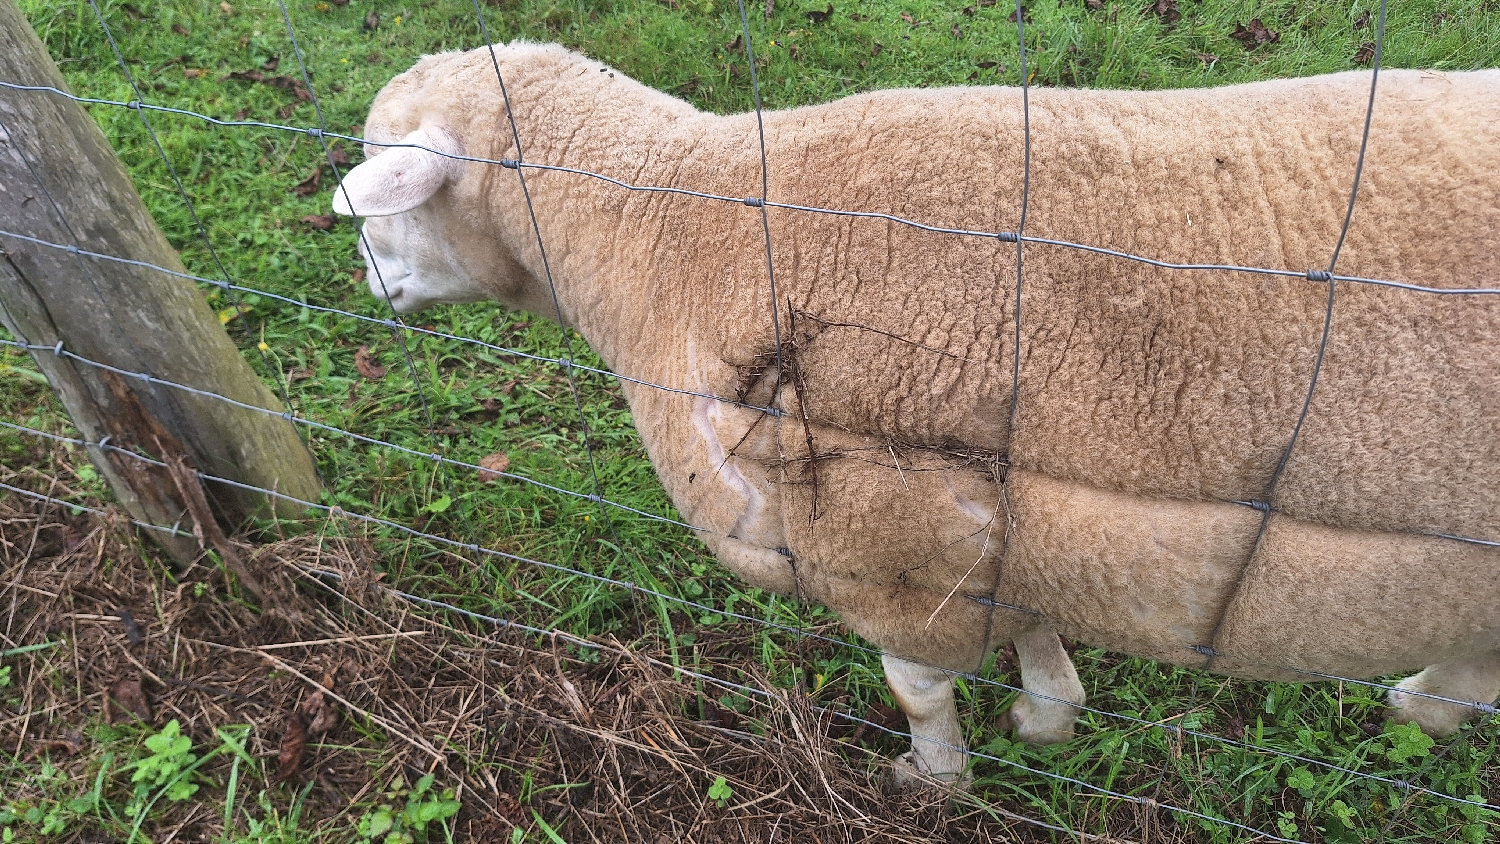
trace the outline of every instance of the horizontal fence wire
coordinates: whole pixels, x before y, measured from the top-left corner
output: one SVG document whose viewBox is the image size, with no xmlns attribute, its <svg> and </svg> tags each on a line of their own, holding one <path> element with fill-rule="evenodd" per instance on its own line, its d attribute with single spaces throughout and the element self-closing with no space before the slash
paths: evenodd
<svg viewBox="0 0 1500 844">
<path fill-rule="evenodd" d="M 1006 232 L 945 227 L 886 213 L 850 210 L 779 202 L 767 199 L 763 207 L 816 214 L 880 220 L 931 233 L 1042 245 L 1082 251 L 1170 270 L 1231 272 L 1304 279 L 1316 283 L 1324 283 L 1328 280 L 1378 286 L 1420 293 L 1443 295 L 1500 295 L 1500 287 L 1434 287 L 1395 280 L 1327 273 L 1320 270 L 1298 270 L 1228 264 L 1171 262 L 1129 252 L 1067 240 Z M 253 121 L 224 121 L 189 110 L 147 105 L 137 101 L 121 101 L 80 97 L 48 86 L 28 86 L 0 81 L 0 88 L 50 93 L 84 103 L 161 111 L 196 118 L 224 127 L 247 126 L 286 131 L 318 138 L 333 138 L 381 148 L 414 148 L 454 160 L 499 166 L 514 170 L 527 169 L 560 172 L 602 181 L 628 191 L 673 194 L 719 202 L 759 207 L 762 201 L 755 196 L 739 197 L 669 186 L 641 185 L 592 171 L 549 164 L 468 156 L 444 151 L 420 144 L 372 141 L 311 127 L 297 127 Z"/>
<path fill-rule="evenodd" d="M 1282 269 L 1221 264 L 1176 263 L 1093 245 L 1024 234 L 1024 225 L 1016 232 L 972 230 L 946 227 L 879 212 L 840 209 L 778 202 L 766 196 L 768 174 L 762 137 L 762 182 L 760 196 L 735 197 L 672 186 L 638 185 L 602 173 L 523 160 L 520 134 L 515 134 L 518 158 L 496 160 L 452 154 L 415 144 L 371 142 L 325 129 L 319 108 L 319 127 L 311 128 L 248 120 L 222 120 L 199 112 L 147 103 L 136 88 L 134 101 L 121 101 L 77 96 L 53 87 L 17 85 L 0 79 L 0 88 L 65 97 L 81 104 L 119 107 L 137 111 L 150 132 L 146 111 L 196 119 L 224 128 L 255 128 L 300 134 L 318 139 L 328 153 L 328 138 L 381 147 L 413 147 L 450 158 L 514 170 L 523 180 L 525 170 L 555 172 L 601 181 L 626 191 L 667 194 L 708 201 L 737 204 L 757 209 L 764 223 L 767 209 L 875 220 L 939 235 L 992 239 L 1003 242 L 1070 249 L 1169 270 L 1228 272 L 1301 279 L 1320 284 L 1346 282 L 1437 295 L 1497 295 L 1500 287 L 1433 287 L 1394 280 L 1335 275 L 1332 271 Z M 447 470 L 464 469 L 504 478 L 693 531 L 712 533 L 676 519 L 611 501 L 602 494 L 575 375 L 579 371 L 615 378 L 644 387 L 727 403 L 776 416 L 781 411 L 670 385 L 661 385 L 577 363 L 565 334 L 566 356 L 560 358 L 534 354 L 468 338 L 408 325 L 397 317 L 381 319 L 324 306 L 234 283 L 220 263 L 225 279 L 217 280 L 0 230 L 0 238 L 10 238 L 42 247 L 63 250 L 92 259 L 132 264 L 232 292 L 257 295 L 291 306 L 381 325 L 402 336 L 408 333 L 470 344 L 519 359 L 560 367 L 567 374 L 584 435 L 595 493 L 583 493 L 510 472 L 498 472 L 432 452 L 421 451 L 304 418 L 291 411 L 278 412 L 232 400 L 219 394 L 89 360 L 65 349 L 62 343 L 50 346 L 0 339 L 0 344 L 39 354 L 49 352 L 130 378 L 226 402 L 242 408 L 280 416 L 296 424 L 437 463 Z M 784 624 L 719 609 L 632 583 L 588 572 L 426 532 L 384 518 L 299 499 L 276 492 L 201 473 L 203 482 L 233 486 L 320 511 L 331 517 L 343 517 L 477 555 L 497 557 L 571 577 L 581 578 L 691 609 L 717 614 L 869 655 L 880 655 L 877 649 Z M 1498 811 L 1500 806 L 1428 790 L 1413 782 L 1384 777 L 1248 742 L 1242 742 L 1168 723 L 1081 706 L 1083 712 L 1162 731 L 1173 736 L 1188 736 L 1265 754 L 1397 788 L 1409 796 L 1428 793 L 1451 803 Z M 1103 796 L 1237 829 L 1263 839 L 1293 844 L 1297 841 L 1238 823 L 1145 797 L 1118 792 L 1076 778 L 1033 768 L 1011 760 L 962 748 L 950 748 Z M 476 621 L 540 636 L 564 636 L 583 647 L 605 647 L 554 628 L 543 628 L 473 612 L 447 603 L 376 584 L 393 597 L 416 605 L 457 613 Z M 92 443 L 2 421 L 0 426 L 17 432 L 100 450 L 163 467 L 161 462 L 105 441 Z M 977 672 L 959 672 L 939 668 L 951 676 L 1054 703 L 1070 703 L 978 676 Z M 775 697 L 774 693 L 671 665 L 671 670 L 733 690 L 762 697 Z M 929 741 L 835 709 L 814 707 L 818 713 L 858 723 L 905 740 Z M 113 515 L 108 511 L 81 505 L 1 482 L 0 489 L 82 511 Z M 1339 681 L 1389 691 L 1395 688 L 1382 683 L 1281 666 L 1266 666 L 1299 672 L 1311 678 Z M 1427 693 L 1401 690 L 1405 694 L 1471 707 L 1489 717 L 1497 713 L 1493 703 L 1457 700 Z M 1073 836 L 1093 836 L 991 807 L 1014 819 Z M 1500 546 L 1500 541 L 1441 534 L 1424 535 L 1487 546 Z M 403 351 L 418 392 L 422 394 L 422 384 L 403 340 Z M 133 522 L 144 529 L 186 535 L 180 528 Z M 774 277 L 769 224 L 765 222 L 768 268 Z M 753 56 L 749 65 L 759 114 L 759 92 Z M 313 90 L 299 46 L 295 48 L 309 92 Z M 295 32 L 284 5 L 281 12 L 295 47 Z M 111 35 L 110 40 L 128 80 L 130 73 Z M 314 577 L 337 578 L 336 573 L 307 569 Z M 1264 510 L 1269 506 L 1262 502 L 1231 502 Z M 191 211 L 191 202 L 179 181 L 178 192 Z M 1191 642 L 1183 647 L 1201 654 L 1203 645 Z M 201 236 L 208 242 L 200 220 L 192 214 Z M 773 283 L 771 300 L 773 321 L 777 304 Z M 545 252 L 541 230 L 536 228 L 537 244 Z M 158 142 L 157 149 L 169 168 L 171 164 Z M 747 20 L 744 47 L 751 50 Z M 483 14 L 477 3 L 475 12 L 483 29 Z M 100 23 L 109 32 L 101 13 L 94 7 Z M 497 82 L 504 86 L 496 63 Z M 429 435 L 435 428 L 429 415 Z"/>
<path fill-rule="evenodd" d="M 720 532 L 615 501 L 597 493 L 585 493 L 512 472 L 495 470 L 433 452 L 423 451 L 303 417 L 290 411 L 276 411 L 255 404 L 243 402 L 215 392 L 185 385 L 145 373 L 128 370 L 92 360 L 68 350 L 62 340 L 53 345 L 37 344 L 14 340 L 0 339 L 0 345 L 35 353 L 51 353 L 85 365 L 96 367 L 130 379 L 183 391 L 193 395 L 226 403 L 238 408 L 281 418 L 292 423 L 431 461 L 453 468 L 459 468 L 519 482 L 563 495 L 599 504 L 663 523 L 710 535 L 725 535 Z M 1498 541 L 1447 534 L 1414 534 L 1464 543 L 1500 548 Z M 1244 501 L 1225 501 L 1252 509 L 1265 510 L 1267 506 L 1260 502 Z M 1007 608 L 1030 612 L 1017 606 Z M 1195 644 L 1190 649 L 1203 647 Z"/>
<path fill-rule="evenodd" d="M 808 707 L 813 712 L 874 729 L 887 736 L 911 742 L 918 741 L 941 748 L 960 751 L 1028 773 L 1082 787 L 1097 795 L 1162 809 L 1218 824 L 1225 824 L 1273 841 L 1301 844 L 1300 840 L 1275 836 L 1241 824 L 1141 797 L 1107 789 L 1079 779 L 1044 771 L 983 752 L 969 750 L 903 731 L 836 709 L 813 704 Z M 518 629 L 538 635 L 565 637 L 570 644 L 631 657 L 625 650 L 575 636 L 556 629 L 537 628 L 463 609 L 448 603 L 426 598 L 377 584 L 373 587 L 408 603 L 439 609 L 490 625 L 510 629 Z M 674 673 L 714 684 L 726 690 L 771 700 L 778 696 L 773 692 L 667 663 L 645 656 L 646 660 Z M 1049 830 L 1101 840 L 1114 840 L 1103 836 L 1094 836 L 1018 814 L 1006 812 L 1007 817 Z M 307 574 L 341 581 L 342 577 L 336 572 L 314 569 L 303 569 Z"/>
<path fill-rule="evenodd" d="M 238 408 L 277 417 L 327 433 L 336 434 L 367 444 L 381 447 L 455 468 L 460 468 L 517 481 L 553 492 L 613 507 L 656 521 L 702 532 L 712 532 L 672 518 L 642 510 L 589 493 L 579 492 L 507 471 L 499 471 L 453 459 L 437 453 L 423 451 L 301 417 L 289 411 L 276 411 L 255 404 L 243 402 L 212 391 L 199 389 L 140 372 L 135 372 L 88 359 L 66 349 L 62 342 L 51 346 L 0 339 L 0 345 L 33 352 L 50 353 L 84 364 L 97 367 L 123 377 L 155 385 L 181 390 L 190 394 L 224 402 Z"/>
<path fill-rule="evenodd" d="M 254 492 L 321 512 L 328 517 L 343 518 L 379 527 L 461 551 L 507 560 L 613 587 L 692 610 L 719 615 L 870 656 L 881 656 L 881 650 L 797 627 L 718 608 L 641 585 L 423 531 L 401 523 L 341 507 L 303 500 L 286 494 L 201 472 L 197 474 L 203 482 Z M 1065 701 L 973 673 L 928 665 L 954 678 L 1047 702 L 1065 704 L 1096 716 L 1156 730 L 1173 737 L 1187 736 L 1264 754 L 1408 791 L 1421 791 L 1452 803 L 1499 811 L 1500 805 L 1425 789 L 1411 781 L 1386 777 L 1250 742 L 1235 740 L 1165 721 L 1156 721 Z M 106 442 L 92 442 L 31 428 L 0 420 L 0 428 L 85 448 L 95 448 L 163 469 L 166 463 Z M 390 589 L 397 597 L 470 615 L 481 620 L 540 635 L 573 635 L 556 628 L 542 628 L 476 613 L 437 600 Z M 1490 717 L 1497 713 L 1494 703 L 1460 700 L 1422 692 L 1401 690 L 1404 694 L 1473 708 Z M 107 511 L 0 483 L 2 488 L 36 499 L 87 512 L 109 515 Z M 1396 687 L 1376 682 L 1281 666 L 1266 666 L 1298 671 L 1316 679 L 1344 682 L 1392 692 Z M 131 520 L 132 524 L 155 531 L 192 536 L 181 529 Z"/>
<path fill-rule="evenodd" d="M 910 742 L 921 742 L 942 748 L 964 752 L 974 757 L 1028 774 L 1078 787 L 1094 795 L 1110 798 L 1237 829 L 1279 844 L 1306 844 L 1302 840 L 1284 837 L 1234 821 L 1214 816 L 1152 798 L 1113 790 L 1082 779 L 1044 770 L 978 750 L 960 747 L 913 734 L 830 707 L 810 705 L 812 711 L 876 730 L 888 736 Z M 375 588 L 410 604 L 440 609 L 504 629 L 512 629 L 540 636 L 564 635 L 572 644 L 595 649 L 616 650 L 554 628 L 541 628 L 467 610 L 454 605 L 377 584 Z M 1414 790 L 1480 808 L 1500 810 L 1500 806 L 1473 801 L 1423 789 L 1413 784 L 1379 777 L 1313 760 L 1303 760 L 1358 777 L 1374 780 L 1400 787 L 1409 792 Z M 775 693 L 676 666 L 665 666 L 676 673 L 713 683 L 729 690 L 774 699 Z M 106 510 L 77 504 L 0 482 L 1 489 L 77 511 L 109 516 Z M 1054 831 L 1077 835 L 1077 831 L 1006 811 L 1007 818 Z M 311 576 L 342 580 L 338 573 L 315 569 L 304 569 Z M 133 521 L 141 527 L 181 535 L 179 530 Z M 1171 731 L 1180 729 L 1156 722 L 1157 727 Z M 1302 758 L 1276 751 L 1267 751 L 1294 759 Z M 445 541 L 442 537 L 426 535 L 427 540 Z M 359 515 L 344 511 L 341 515 L 361 519 Z M 389 527 L 401 526 L 368 517 Z M 209 476 L 202 476 L 207 481 L 226 482 Z M 1226 741 L 1214 736 L 1204 736 L 1217 741 Z M 792 632 L 802 632 L 792 628 L 785 628 Z"/>
<path fill-rule="evenodd" d="M 307 302 L 296 298 L 244 285 L 171 269 L 147 262 L 123 258 L 0 229 L 0 238 L 9 238 L 94 259 L 113 262 L 157 271 L 170 276 L 192 281 L 225 290 L 255 295 L 297 307 L 420 335 L 469 345 L 522 359 L 613 378 L 662 391 L 703 398 L 772 415 L 779 415 L 781 411 L 707 393 L 659 384 L 565 359 L 536 354 L 471 338 L 409 324 L 398 317 L 380 318 Z"/>
<path fill-rule="evenodd" d="M 1148 797 L 1109 789 L 1081 779 L 1037 768 L 979 750 L 951 745 L 875 722 L 835 708 L 813 704 L 808 707 L 819 714 L 867 727 L 893 738 L 964 752 L 974 757 L 1042 778 L 1075 786 L 1094 794 L 1237 829 L 1264 839 L 1287 844 L 1305 844 L 1301 839 L 1288 838 L 1236 822 Z M 1426 789 L 1413 782 L 1391 779 L 1318 760 L 1179 727 L 1080 706 L 1084 711 L 1128 721 L 1175 734 L 1189 735 L 1211 741 L 1254 750 L 1358 778 L 1387 784 L 1410 794 L 1418 793 L 1481 809 L 1500 810 L 1499 806 Z M 438 609 L 503 629 L 516 630 L 537 636 L 565 638 L 572 645 L 628 655 L 625 651 L 554 628 L 543 628 L 469 610 L 452 604 L 379 584 L 370 587 L 409 604 Z M 645 657 L 650 661 L 678 674 L 716 684 L 724 689 L 767 699 L 776 698 L 776 693 Z M 1 482 L 0 488 L 29 498 L 107 517 L 113 515 L 109 511 L 71 502 Z M 1054 831 L 1111 841 L 1105 836 L 1094 836 L 984 804 L 1011 819 Z M 395 523 L 342 510 L 335 515 L 397 528 L 425 539 L 456 544 L 444 537 L 417 532 Z M 949 672 L 967 679 L 1046 700 L 1057 700 L 1019 688 L 957 672 Z M 801 633 L 874 654 L 879 652 L 782 625 L 772 625 L 786 632 Z M 307 567 L 301 571 L 313 577 L 342 581 L 340 573 Z M 137 526 L 174 535 L 190 535 L 178 529 L 131 520 Z M 658 597 L 698 608 L 705 607 L 668 595 L 641 590 Z M 200 473 L 202 480 L 253 489 L 242 485 Z M 158 465 L 166 465 L 120 449 L 122 453 Z M 573 570 L 578 577 L 597 577 Z M 83 441 L 55 437 L 78 445 Z M 762 620 L 744 617 L 748 621 L 765 624 Z M 638 590 L 632 583 L 615 582 Z M 527 560 L 543 567 L 550 564 Z M 297 501 L 281 494 L 282 499 Z"/>
</svg>

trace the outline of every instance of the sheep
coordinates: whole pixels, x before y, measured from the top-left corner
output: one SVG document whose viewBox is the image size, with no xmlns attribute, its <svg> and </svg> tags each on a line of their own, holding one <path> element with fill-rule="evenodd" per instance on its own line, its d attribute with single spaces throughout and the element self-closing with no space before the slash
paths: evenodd
<svg viewBox="0 0 1500 844">
<path fill-rule="evenodd" d="M 882 651 L 888 685 L 910 722 L 913 749 L 898 760 L 902 774 L 953 782 L 968 763 L 949 672 L 973 672 L 998 645 L 1014 641 L 1025 690 L 1007 715 L 1019 739 L 1040 743 L 1068 740 L 1086 695 L 1059 637 L 1248 679 L 1305 680 L 1316 673 L 1364 678 L 1424 668 L 1389 697 L 1395 717 L 1446 736 L 1500 692 L 1500 546 L 1464 540 L 1500 540 L 1500 300 L 1337 282 L 1327 347 L 1297 444 L 1272 485 L 1308 392 L 1331 289 L 1321 278 L 1167 269 L 1073 248 L 1025 244 L 1018 379 L 1012 380 L 1018 247 L 1004 238 L 924 232 L 898 222 L 757 206 L 762 170 L 756 114 L 712 115 L 560 46 L 519 43 L 425 57 L 380 92 L 365 125 L 367 159 L 342 179 L 333 210 L 361 217 L 372 291 L 403 312 L 491 298 L 574 326 L 617 374 L 652 463 L 676 507 L 719 561 L 751 584 L 827 605 Z M 1370 81 L 1363 72 L 1201 89 L 1152 92 L 1041 89 L 1030 92 L 1032 154 L 1026 234 L 1176 261 L 1294 269 L 1328 267 L 1353 181 Z M 1023 121 L 1018 88 L 884 90 L 763 115 L 769 198 L 787 204 L 880 212 L 957 230 L 1014 231 L 1022 209 Z M 1446 288 L 1492 286 L 1500 279 L 1500 71 L 1453 73 L 1382 71 L 1359 200 L 1336 268 L 1344 274 Z M 472 160 L 519 158 L 496 73 L 502 73 L 525 161 L 597 172 L 626 182 L 753 198 L 741 204 L 626 189 L 583 175 L 529 168 L 522 172 Z"/>
</svg>

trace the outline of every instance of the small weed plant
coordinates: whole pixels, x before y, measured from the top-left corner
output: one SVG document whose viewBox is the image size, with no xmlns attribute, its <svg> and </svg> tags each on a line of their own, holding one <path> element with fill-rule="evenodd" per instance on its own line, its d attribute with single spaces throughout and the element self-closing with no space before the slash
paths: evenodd
<svg viewBox="0 0 1500 844">
<path fill-rule="evenodd" d="M 726 777 L 719 775 L 709 788 L 706 795 L 717 804 L 721 808 L 727 807 L 729 800 L 733 798 L 733 789 L 728 783 Z"/>
<path fill-rule="evenodd" d="M 797 629 L 836 630 L 831 613 L 797 609 L 733 580 L 686 530 L 614 512 L 604 521 L 595 502 L 445 472 L 426 457 L 438 446 L 454 457 L 503 456 L 510 472 L 673 517 L 613 380 L 500 350 L 604 366 L 576 337 L 543 320 L 490 305 L 436 308 L 411 319 L 437 334 L 397 338 L 383 323 L 390 309 L 369 295 L 350 224 L 309 225 L 329 210 L 332 156 L 305 134 L 155 115 L 148 133 L 138 111 L 99 105 L 90 111 L 127 167 L 144 200 L 191 272 L 273 293 L 235 295 L 206 285 L 201 293 L 262 376 L 286 396 L 297 417 L 319 423 L 306 437 L 334 503 L 347 510 L 502 550 L 507 555 L 452 566 L 450 551 L 395 530 L 372 531 L 386 584 L 486 614 L 579 635 L 631 637 L 686 668 L 739 613 Z M 976 765 L 976 792 L 983 800 L 1086 833 L 1108 834 L 1134 807 L 1092 799 L 1057 775 L 1133 793 L 1162 794 L 1183 806 L 1297 840 L 1489 841 L 1498 822 L 1491 810 L 1433 795 L 1497 802 L 1495 726 L 1481 726 L 1474 741 L 1439 747 L 1413 727 L 1380 727 L 1384 701 L 1351 689 L 1227 680 L 1083 648 L 1075 656 L 1094 707 L 1136 719 L 1167 720 L 1243 744 L 1190 740 L 1089 714 L 1074 741 L 1051 749 L 1019 746 L 993 730 L 1007 701 L 997 691 L 960 686 L 976 732 L 970 743 L 1012 764 Z M 77 95 L 122 101 L 137 99 L 232 120 L 311 127 L 359 137 L 374 92 L 425 53 L 476 47 L 482 40 L 472 0 L 433 0 L 398 8 L 365 0 L 286 3 L 301 49 L 290 44 L 279 3 L 19 1 Z M 1026 4 L 1029 75 L 1033 85 L 1144 88 L 1205 86 L 1361 68 L 1374 0 L 1206 0 L 1190 3 L 1070 2 Z M 0 757 L 0 833 L 5 842 L 85 839 L 84 830 L 134 844 L 155 831 L 167 808 L 210 802 L 225 841 L 307 841 L 304 793 L 266 786 L 265 758 L 246 751 L 248 728 L 221 726 L 197 746 L 175 720 L 150 735 L 96 724 L 85 778 L 63 776 L 45 757 Z M 1015 4 L 901 0 L 786 0 L 753 4 L 748 20 L 765 104 L 777 108 L 805 105 L 877 88 L 1019 83 Z M 561 42 L 706 110 L 724 113 L 752 108 L 738 4 L 724 0 L 513 0 L 483 4 L 490 38 Z M 1491 0 L 1410 0 L 1391 4 L 1383 65 L 1454 70 L 1500 66 L 1500 7 Z M 756 627 L 749 659 L 779 686 L 805 674 L 818 701 L 857 713 L 889 704 L 876 658 L 852 650 L 810 651 Z M 425 842 L 458 813 L 458 800 L 427 776 L 319 818 L 341 842 Z M 0 348 L 0 418 L 30 428 L 70 432 L 30 360 Z M 635 583 L 713 609 L 694 612 L 516 561 L 511 555 Z M 64 472 L 83 505 L 101 505 L 102 481 L 79 454 Z M 1184 820 L 1171 835 L 1216 844 L 1245 840 L 1224 825 Z M 0 721 L 19 713 L 10 693 L 35 673 L 8 663 L 0 670 Z M 32 439 L 0 429 L 0 470 L 32 458 Z M 531 809 L 534 825 L 511 839 L 560 842 L 561 822 Z M 132 88 L 94 14 L 104 14 L 126 64 L 146 80 L 143 94 Z M 1253 18 L 1278 38 L 1248 46 L 1233 34 Z M 705 796 L 726 809 L 734 790 L 720 775 Z M 298 94 L 302 55 L 319 100 Z M 518 761 L 519 800 L 530 807 L 530 772 Z M 746 712 L 749 700 L 733 694 L 719 698 L 725 712 Z M 1413 784 L 1412 790 L 1349 775 L 1337 767 Z M 332 152 L 357 161 L 359 145 L 335 139 Z M 377 378 L 361 373 L 360 357 L 391 371 Z M 404 452 L 369 446 L 369 439 L 396 443 Z M 376 319 L 360 323 L 322 308 Z M 436 335 L 480 339 L 483 348 Z"/>
<path fill-rule="evenodd" d="M 450 788 L 439 793 L 433 791 L 434 776 L 429 774 L 422 777 L 408 789 L 403 779 L 398 776 L 384 794 L 386 800 L 359 819 L 357 830 L 361 844 L 411 844 L 428 841 L 428 825 L 449 819 L 459 811 L 460 805 Z M 395 808 L 404 797 L 405 803 L 401 809 Z"/>
</svg>

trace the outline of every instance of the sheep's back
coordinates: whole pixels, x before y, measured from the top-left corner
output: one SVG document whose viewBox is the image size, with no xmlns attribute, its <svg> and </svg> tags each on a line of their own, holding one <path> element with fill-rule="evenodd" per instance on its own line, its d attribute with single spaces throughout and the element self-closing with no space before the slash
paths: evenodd
<svg viewBox="0 0 1500 844">
<path fill-rule="evenodd" d="M 934 234 L 895 223 L 772 209 L 770 215 L 788 359 L 798 370 L 811 419 L 903 445 L 992 454 L 1048 476 L 1156 498 L 1250 500 L 1264 498 L 1307 395 L 1324 321 L 1328 286 L 1299 277 L 1165 269 L 1059 246 L 1026 245 L 1018 409 L 1010 432 L 1015 248 L 994 239 Z M 1369 79 L 1347 74 L 1195 92 L 1033 92 L 1031 192 L 1026 233 L 1180 262 L 1326 270 L 1339 234 L 1359 146 Z M 1500 538 L 1500 299 L 1434 295 L 1340 282 L 1329 343 L 1309 413 L 1272 503 L 1281 512 L 1329 525 Z M 1020 99 L 1000 88 L 944 92 L 890 92 L 782 115 L 771 123 L 772 198 L 805 205 L 879 211 L 954 228 L 1014 231 L 1020 215 Z M 1500 73 L 1433 75 L 1384 73 L 1361 194 L 1338 272 L 1443 287 L 1500 284 L 1495 240 L 1500 229 Z M 764 299 L 714 317 L 741 343 L 746 323 L 756 327 L 752 348 L 769 352 L 768 308 Z"/>
</svg>

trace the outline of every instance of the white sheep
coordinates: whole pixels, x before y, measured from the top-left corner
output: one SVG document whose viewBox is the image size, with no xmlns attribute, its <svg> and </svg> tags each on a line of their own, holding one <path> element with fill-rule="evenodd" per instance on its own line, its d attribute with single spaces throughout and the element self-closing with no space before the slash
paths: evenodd
<svg viewBox="0 0 1500 844">
<path fill-rule="evenodd" d="M 753 584 L 824 603 L 885 652 L 886 678 L 916 737 L 909 760 L 919 772 L 951 780 L 966 764 L 948 670 L 972 672 L 997 645 L 1014 640 L 1026 690 L 1009 715 L 1020 738 L 1043 743 L 1068 738 L 1085 693 L 1055 633 L 1117 650 L 1243 677 L 1302 681 L 1313 672 L 1366 678 L 1428 666 L 1400 688 L 1465 701 L 1489 702 L 1500 690 L 1500 548 L 1436 535 L 1500 540 L 1500 297 L 1434 294 L 1339 282 L 1328 349 L 1302 433 L 1271 498 L 1272 516 L 1242 504 L 1264 497 L 1304 402 L 1323 325 L 1329 286 L 1298 277 L 1165 269 L 1065 247 L 1026 245 L 1018 410 L 1010 431 L 1016 245 L 993 238 L 924 232 L 895 222 L 767 207 L 777 292 L 771 296 L 760 207 L 656 192 L 633 192 L 580 174 L 524 170 L 557 303 L 516 171 L 446 156 L 517 158 L 489 48 L 427 57 L 384 87 L 365 126 L 368 159 L 343 179 L 334 210 L 364 216 L 372 289 L 402 311 L 492 298 L 575 326 L 617 373 L 741 404 L 624 383 L 623 389 L 653 464 L 679 511 L 726 566 Z M 1370 81 L 1364 72 L 1200 90 L 1143 92 L 1043 89 L 1031 91 L 1032 173 L 1026 234 L 1117 249 L 1169 261 L 1285 268 L 1327 268 L 1350 194 Z M 886 213 L 944 227 L 995 232 L 1015 229 L 1022 203 L 1022 109 L 1018 88 L 887 90 L 763 116 L 771 198 L 782 203 Z M 1383 71 L 1362 185 L 1338 272 L 1443 287 L 1500 286 L 1500 72 L 1444 73 Z M 755 115 L 713 116 L 555 45 L 495 46 L 527 162 L 580 168 L 640 185 L 673 186 L 735 197 L 760 195 L 761 157 Z M 1397 692 L 1395 714 L 1441 736 L 1475 713 L 1468 706 Z"/>
</svg>

